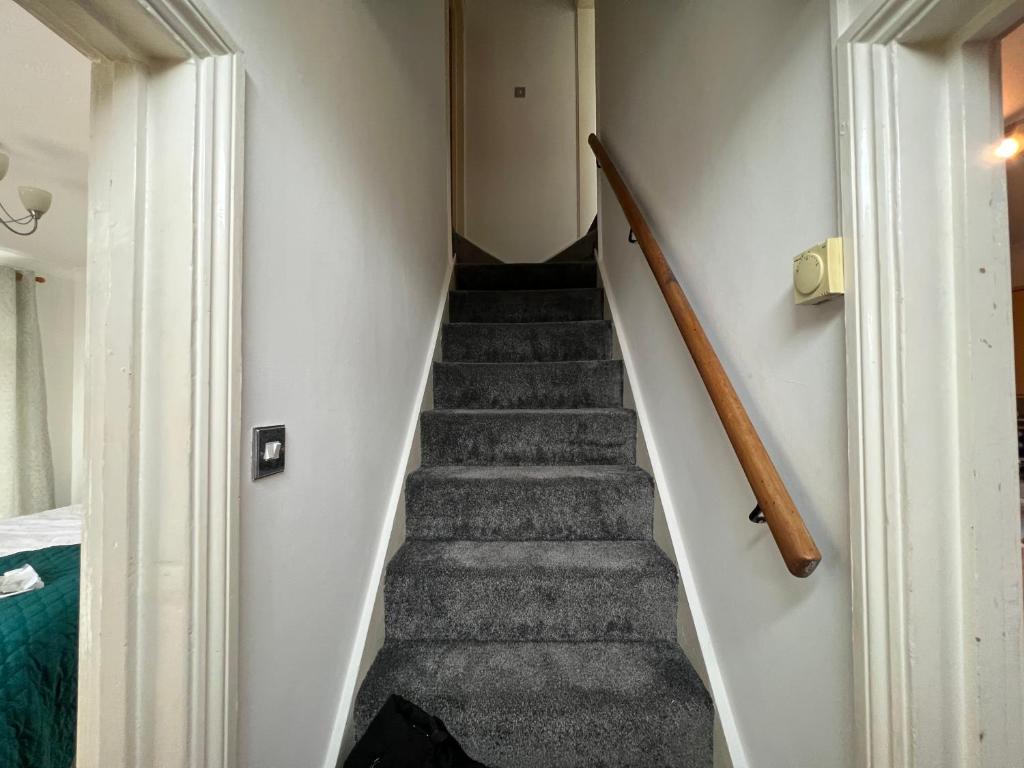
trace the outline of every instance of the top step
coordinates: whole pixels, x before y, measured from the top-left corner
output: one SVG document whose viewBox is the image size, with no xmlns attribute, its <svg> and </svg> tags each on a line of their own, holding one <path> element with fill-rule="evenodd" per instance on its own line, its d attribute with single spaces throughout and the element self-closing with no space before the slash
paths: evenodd
<svg viewBox="0 0 1024 768">
<path fill-rule="evenodd" d="M 460 290 L 519 290 L 597 288 L 597 271 L 595 262 L 561 262 L 557 263 L 480 264 L 456 264 L 456 288 Z"/>
</svg>

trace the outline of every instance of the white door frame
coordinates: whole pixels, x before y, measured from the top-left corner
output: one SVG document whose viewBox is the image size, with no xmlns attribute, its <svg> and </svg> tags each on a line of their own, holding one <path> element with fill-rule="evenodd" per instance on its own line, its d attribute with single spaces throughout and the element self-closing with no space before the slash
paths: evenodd
<svg viewBox="0 0 1024 768">
<path fill-rule="evenodd" d="M 1022 708 L 1021 575 L 1005 172 L 989 150 L 1002 133 L 997 62 L 991 42 L 1024 15 L 1021 0 L 833 0 L 841 221 L 847 256 L 846 314 L 854 664 L 857 765 L 874 767 L 1017 766 L 1024 764 Z"/>
<path fill-rule="evenodd" d="M 240 457 L 240 313 L 244 71 L 239 50 L 204 9 L 191 0 L 18 0 L 26 9 L 93 60 L 87 273 L 86 410 L 87 511 L 83 535 L 77 767 L 156 766 L 163 768 L 230 768 L 236 763 L 237 657 L 237 539 Z"/>
</svg>

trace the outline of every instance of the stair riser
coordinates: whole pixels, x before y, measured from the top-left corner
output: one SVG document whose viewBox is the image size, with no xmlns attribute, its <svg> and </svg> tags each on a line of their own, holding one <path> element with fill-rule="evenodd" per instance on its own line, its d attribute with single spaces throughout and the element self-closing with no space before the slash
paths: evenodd
<svg viewBox="0 0 1024 768">
<path fill-rule="evenodd" d="M 434 479 L 415 472 L 406 483 L 406 516 L 407 536 L 416 539 L 497 541 L 558 540 L 651 540 L 655 489 L 649 476 L 639 473 L 623 474 L 608 478 L 539 478 L 474 480 Z"/>
<path fill-rule="evenodd" d="M 552 362 L 586 360 L 605 360 L 611 357 L 612 341 L 610 322 L 589 323 L 485 325 L 481 324 L 445 325 L 442 332 L 442 346 L 443 360 L 451 362 Z"/>
<path fill-rule="evenodd" d="M 622 364 L 619 360 L 602 362 L 535 364 L 434 364 L 434 408 L 507 409 L 585 408 L 622 407 Z"/>
<path fill-rule="evenodd" d="M 525 290 L 593 288 L 597 287 L 597 271 L 595 263 L 561 263 L 557 264 L 477 265 L 456 266 L 456 285 L 459 290 Z"/>
<path fill-rule="evenodd" d="M 479 413 L 437 410 L 425 412 L 421 418 L 422 462 L 424 466 L 453 464 L 486 465 L 496 464 L 521 465 L 571 464 L 576 465 L 635 464 L 636 432 L 635 414 L 631 411 L 582 412 L 577 414 L 564 412 L 546 414 L 542 412 L 488 411 Z"/>
<path fill-rule="evenodd" d="M 512 568 L 483 571 L 446 571 L 396 575 L 388 573 L 385 595 L 386 636 L 392 640 L 547 641 L 633 641 L 674 640 L 676 635 L 675 611 L 677 592 L 676 580 L 665 572 L 612 574 L 578 571 L 536 571 L 528 573 Z"/>
<path fill-rule="evenodd" d="M 450 322 L 517 323 L 526 322 L 555 322 L 603 320 L 603 294 L 598 288 L 554 291 L 455 291 L 450 294 L 449 309 Z"/>
</svg>

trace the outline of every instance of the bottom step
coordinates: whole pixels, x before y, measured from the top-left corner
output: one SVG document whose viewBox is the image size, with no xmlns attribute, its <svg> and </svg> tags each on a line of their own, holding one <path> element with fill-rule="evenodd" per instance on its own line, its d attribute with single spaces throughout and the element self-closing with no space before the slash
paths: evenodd
<svg viewBox="0 0 1024 768">
<path fill-rule="evenodd" d="M 649 768 L 708 768 L 712 763 L 713 706 L 706 690 L 676 644 L 668 643 L 466 643 L 390 642 L 384 647 L 368 673 L 355 705 L 356 734 L 360 735 L 389 694 L 398 693 L 441 719 L 470 756 L 491 768 L 592 768 L 638 766 Z"/>
</svg>

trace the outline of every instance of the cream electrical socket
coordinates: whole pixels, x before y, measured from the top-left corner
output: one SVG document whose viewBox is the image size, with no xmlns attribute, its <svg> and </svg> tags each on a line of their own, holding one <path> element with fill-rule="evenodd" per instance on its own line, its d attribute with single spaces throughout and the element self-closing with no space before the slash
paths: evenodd
<svg viewBox="0 0 1024 768">
<path fill-rule="evenodd" d="M 793 259 L 794 300 L 796 304 L 817 304 L 844 293 L 844 282 L 842 238 L 834 237 L 810 248 Z"/>
</svg>

